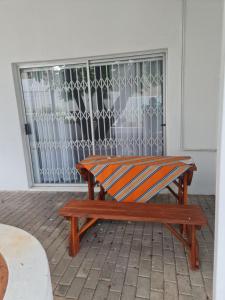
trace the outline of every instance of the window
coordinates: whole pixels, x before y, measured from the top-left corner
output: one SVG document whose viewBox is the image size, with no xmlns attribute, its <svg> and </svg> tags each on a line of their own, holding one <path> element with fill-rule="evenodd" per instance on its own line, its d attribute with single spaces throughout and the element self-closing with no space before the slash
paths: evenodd
<svg viewBox="0 0 225 300">
<path fill-rule="evenodd" d="M 112 155 L 162 155 L 164 150 L 164 135 L 163 130 L 164 116 L 164 88 L 165 84 L 164 71 L 164 55 L 149 55 L 139 56 L 135 55 L 105 60 L 90 60 L 77 64 L 61 64 L 32 68 L 20 67 L 20 74 L 26 122 L 29 129 L 28 139 L 34 184 L 75 184 L 82 183 L 82 179 L 76 169 L 74 164 L 91 154 Z"/>
</svg>

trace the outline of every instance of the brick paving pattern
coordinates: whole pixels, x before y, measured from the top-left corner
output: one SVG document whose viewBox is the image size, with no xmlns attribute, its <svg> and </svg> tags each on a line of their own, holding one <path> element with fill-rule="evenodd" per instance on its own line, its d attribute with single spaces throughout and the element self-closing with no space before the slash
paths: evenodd
<svg viewBox="0 0 225 300">
<path fill-rule="evenodd" d="M 23 229 L 35 236 L 42 244 L 46 251 L 49 262 L 54 293 L 54 300 L 78 299 L 83 300 L 142 300 L 146 299 L 157 300 L 189 300 L 193 299 L 198 300 L 212 299 L 213 246 L 214 216 L 214 196 L 189 196 L 189 203 L 196 203 L 202 206 L 208 218 L 209 226 L 198 232 L 198 237 L 200 249 L 200 260 L 201 266 L 198 271 L 192 271 L 189 266 L 186 252 L 180 244 L 162 225 L 140 222 L 130 222 L 100 221 L 87 232 L 82 239 L 80 252 L 72 259 L 68 254 L 68 237 L 69 225 L 67 221 L 57 215 L 57 210 L 72 197 L 82 199 L 86 198 L 86 193 L 54 192 L 0 192 L 0 223 L 12 225 Z M 153 200 L 159 203 L 175 202 L 170 195 L 161 195 Z"/>
</svg>

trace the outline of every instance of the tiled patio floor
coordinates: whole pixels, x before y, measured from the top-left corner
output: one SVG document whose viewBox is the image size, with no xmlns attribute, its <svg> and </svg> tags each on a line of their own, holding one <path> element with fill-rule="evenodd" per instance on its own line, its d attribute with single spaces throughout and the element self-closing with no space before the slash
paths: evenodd
<svg viewBox="0 0 225 300">
<path fill-rule="evenodd" d="M 81 249 L 78 255 L 74 258 L 69 257 L 67 249 L 68 222 L 57 215 L 58 208 L 71 197 L 84 198 L 85 193 L 39 192 L 0 192 L 0 222 L 22 228 L 38 238 L 46 250 L 49 261 L 54 292 L 55 300 L 70 299 L 97 299 L 101 300 L 105 299 L 114 300 L 118 299 L 129 300 L 136 299 L 141 300 L 146 299 L 157 300 L 161 299 L 168 300 L 211 299 L 212 293 L 213 230 L 214 216 L 214 198 L 209 196 L 189 196 L 190 202 L 199 203 L 207 214 L 209 226 L 199 232 L 201 267 L 199 271 L 191 271 L 188 265 L 186 253 L 177 241 L 173 239 L 168 231 L 158 224 L 123 222 L 100 222 L 90 229 L 81 242 Z M 168 195 L 160 196 L 155 200 L 164 202 L 173 201 Z"/>
</svg>

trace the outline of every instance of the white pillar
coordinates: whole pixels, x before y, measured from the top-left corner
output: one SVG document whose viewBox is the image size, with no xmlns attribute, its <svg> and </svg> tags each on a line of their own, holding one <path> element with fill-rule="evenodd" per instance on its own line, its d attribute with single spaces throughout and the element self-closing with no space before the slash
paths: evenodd
<svg viewBox="0 0 225 300">
<path fill-rule="evenodd" d="M 215 227 L 215 241 L 214 264 L 213 293 L 213 300 L 225 300 L 225 5 L 224 3 L 223 16 L 223 25 L 221 65 L 221 98 L 219 130 L 219 143 L 218 147 L 217 168 L 217 176 L 216 199 L 216 204 Z"/>
</svg>

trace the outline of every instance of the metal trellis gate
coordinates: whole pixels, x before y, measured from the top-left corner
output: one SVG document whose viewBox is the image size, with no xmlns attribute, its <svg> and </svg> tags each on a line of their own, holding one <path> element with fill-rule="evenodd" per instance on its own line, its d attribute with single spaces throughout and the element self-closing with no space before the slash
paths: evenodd
<svg viewBox="0 0 225 300">
<path fill-rule="evenodd" d="M 82 184 L 82 180 L 74 165 L 79 161 L 92 154 L 113 155 L 163 155 L 165 142 L 164 126 L 165 70 L 165 59 L 163 54 L 153 55 L 137 55 L 119 58 L 99 60 L 88 60 L 83 63 L 63 64 L 55 64 L 50 66 L 28 67 L 24 66 L 19 68 L 25 118 L 26 122 L 25 127 L 28 142 L 33 180 L 33 184 Z"/>
</svg>

